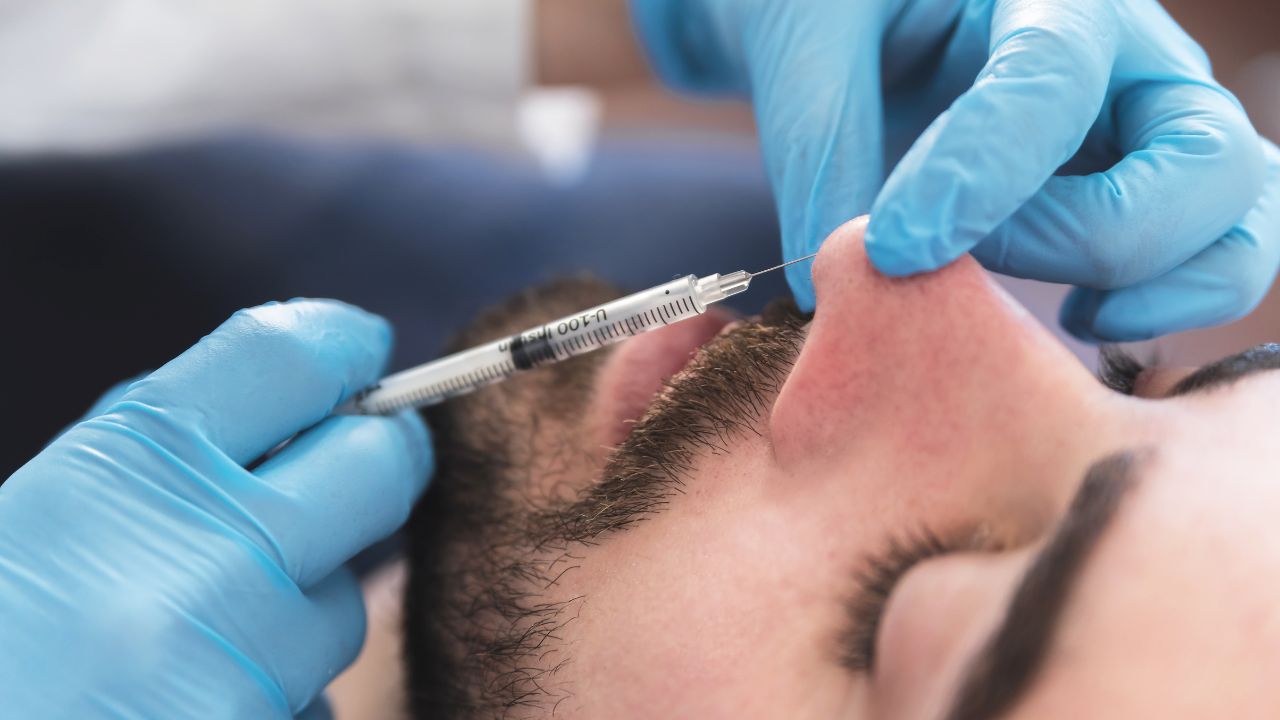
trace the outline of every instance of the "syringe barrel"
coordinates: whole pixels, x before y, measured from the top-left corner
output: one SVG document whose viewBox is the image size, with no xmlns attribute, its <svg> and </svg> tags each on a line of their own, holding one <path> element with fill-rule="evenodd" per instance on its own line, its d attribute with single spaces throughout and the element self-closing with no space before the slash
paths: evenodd
<svg viewBox="0 0 1280 720">
<path fill-rule="evenodd" d="M 464 351 L 387 377 L 349 402 L 339 412 L 358 414 L 387 414 L 408 408 L 430 405 L 467 393 L 520 372 L 589 352 L 639 334 L 671 324 L 705 312 L 706 283 L 699 289 L 697 276 L 690 275 L 544 324 L 515 335 Z"/>
</svg>

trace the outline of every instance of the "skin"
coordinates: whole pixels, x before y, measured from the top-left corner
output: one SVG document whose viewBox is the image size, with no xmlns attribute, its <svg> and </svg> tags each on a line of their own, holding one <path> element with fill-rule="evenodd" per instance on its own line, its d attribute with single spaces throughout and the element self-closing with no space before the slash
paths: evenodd
<svg viewBox="0 0 1280 720">
<path fill-rule="evenodd" d="M 1117 450 L 1141 449 L 1136 481 L 1074 585 L 1044 666 L 1009 717 L 1136 717 L 1277 716 L 1280 703 L 1273 681 L 1280 662 L 1280 537 L 1273 530 L 1280 494 L 1273 470 L 1280 462 L 1272 410 L 1280 401 L 1280 373 L 1263 373 L 1199 395 L 1161 399 L 1187 370 L 1148 371 L 1139 378 L 1137 398 L 1107 390 L 968 258 L 929 276 L 890 280 L 873 271 L 863 251 L 864 219 L 843 226 L 826 241 L 813 269 L 819 308 L 797 362 L 756 431 L 731 442 L 726 453 L 700 455 L 684 489 L 663 511 L 575 553 L 575 562 L 548 591 L 550 599 L 569 602 L 575 610 L 544 662 L 569 661 L 544 682 L 561 700 L 555 714 L 566 717 L 773 718 L 938 718 L 946 710 L 970 659 L 994 628 L 1023 572 L 1053 531 L 1090 465 Z M 919 563 L 897 583 L 882 617 L 873 672 L 854 672 L 840 663 L 848 602 L 868 554 L 922 527 L 940 536 L 968 538 L 965 549 Z M 636 339 L 607 360 L 580 426 L 545 428 L 551 435 L 575 431 L 596 442 L 570 464 L 529 474 L 532 494 L 573 492 L 595 479 L 624 418 L 635 411 L 635 357 L 654 352 Z"/>
</svg>

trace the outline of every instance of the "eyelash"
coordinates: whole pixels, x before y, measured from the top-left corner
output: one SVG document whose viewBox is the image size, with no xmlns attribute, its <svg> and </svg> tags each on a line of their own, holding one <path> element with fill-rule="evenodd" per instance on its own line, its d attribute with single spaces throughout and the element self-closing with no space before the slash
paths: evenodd
<svg viewBox="0 0 1280 720">
<path fill-rule="evenodd" d="M 844 650 L 842 661 L 845 667 L 856 672 L 870 672 L 874 667 L 877 634 L 889 599 L 896 585 L 913 567 L 926 560 L 946 554 L 955 549 L 933 532 L 924 529 L 891 541 L 885 550 L 869 559 L 866 566 L 856 576 L 858 588 L 850 609 L 850 629 L 842 644 Z"/>
<path fill-rule="evenodd" d="M 1097 375 L 1102 384 L 1115 391 L 1127 395 L 1133 395 L 1138 377 L 1146 370 L 1146 366 L 1132 355 L 1118 346 L 1108 345 L 1101 348 L 1099 355 L 1099 367 Z"/>
</svg>

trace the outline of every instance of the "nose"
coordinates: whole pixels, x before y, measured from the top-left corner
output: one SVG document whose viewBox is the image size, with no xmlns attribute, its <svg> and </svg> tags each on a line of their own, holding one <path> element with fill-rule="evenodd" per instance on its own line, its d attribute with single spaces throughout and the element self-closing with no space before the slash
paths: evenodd
<svg viewBox="0 0 1280 720">
<path fill-rule="evenodd" d="M 967 256 L 935 272 L 907 278 L 886 278 L 869 263 L 863 245 L 865 219 L 844 225 L 826 240 L 812 269 L 817 298 L 815 315 L 796 363 L 783 386 L 769 418 L 768 433 L 780 479 L 773 487 L 779 498 L 821 498 L 810 514 L 813 521 L 828 518 L 832 528 L 860 526 L 858 532 L 895 532 L 920 524 L 945 534 L 961 532 L 984 539 L 984 545 L 1014 547 L 1044 530 L 1069 500 L 1085 470 L 1102 449 L 1133 440 L 1132 408 L 1114 402 L 1134 402 L 1104 389 L 1074 357 Z"/>
<path fill-rule="evenodd" d="M 867 259 L 863 241 L 867 218 L 859 218 L 839 228 L 824 242 L 812 269 L 817 298 L 816 313 L 803 350 L 776 403 L 770 423 L 777 458 L 782 462 L 799 462 L 835 448 L 854 453 L 867 443 L 892 443 L 879 451 L 909 450 L 912 455 L 936 455 L 951 450 L 965 397 L 946 392 L 955 372 L 991 362 L 984 338 L 1008 331 L 1012 305 L 975 262 L 967 256 L 932 274 L 895 279 L 880 274 Z"/>
</svg>

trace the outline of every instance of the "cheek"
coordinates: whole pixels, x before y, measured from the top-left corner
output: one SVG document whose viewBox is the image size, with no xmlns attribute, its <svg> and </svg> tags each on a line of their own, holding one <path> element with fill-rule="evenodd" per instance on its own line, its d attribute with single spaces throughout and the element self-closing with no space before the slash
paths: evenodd
<svg viewBox="0 0 1280 720">
<path fill-rule="evenodd" d="M 569 591 L 586 595 L 581 616 L 571 629 L 575 692 L 587 717 L 690 717 L 709 718 L 834 716 L 846 701 L 849 679 L 834 663 L 831 639 L 840 618 L 826 552 L 817 549 L 790 511 L 759 501 L 760 480 L 724 462 L 716 473 L 703 473 L 696 479 L 705 492 L 694 489 L 674 500 L 668 510 L 588 551 Z"/>
</svg>

